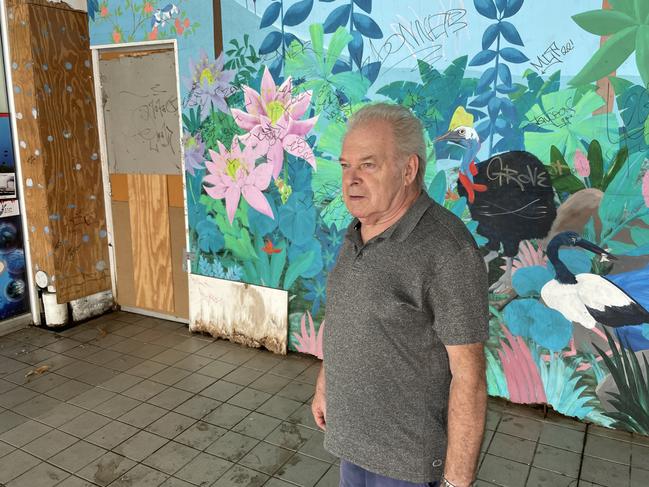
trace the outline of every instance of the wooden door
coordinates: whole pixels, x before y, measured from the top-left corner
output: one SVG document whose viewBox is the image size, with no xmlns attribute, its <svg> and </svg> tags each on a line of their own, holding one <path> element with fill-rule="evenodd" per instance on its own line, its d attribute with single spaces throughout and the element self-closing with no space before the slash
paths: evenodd
<svg viewBox="0 0 649 487">
<path fill-rule="evenodd" d="M 116 279 L 116 301 L 123 309 L 153 313 L 184 320 L 188 319 L 188 295 L 187 276 L 182 267 L 185 241 L 185 226 L 182 175 L 182 163 L 176 58 L 173 45 L 166 44 L 153 49 L 149 45 L 145 49 L 123 48 L 98 51 L 98 59 L 103 113 L 105 166 L 110 176 L 112 220 Z"/>
</svg>

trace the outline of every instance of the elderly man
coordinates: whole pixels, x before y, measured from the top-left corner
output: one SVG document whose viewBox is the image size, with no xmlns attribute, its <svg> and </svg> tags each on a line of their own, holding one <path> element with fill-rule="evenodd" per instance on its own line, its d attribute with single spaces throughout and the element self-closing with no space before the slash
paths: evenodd
<svg viewBox="0 0 649 487">
<path fill-rule="evenodd" d="M 486 388 L 483 343 L 488 337 L 488 283 L 484 264 L 473 238 L 460 220 L 435 202 L 422 190 L 426 159 L 426 147 L 421 123 L 404 107 L 376 103 L 360 110 L 351 118 L 340 158 L 344 201 L 354 219 L 348 229 L 337 263 L 328 280 L 323 366 L 318 377 L 312 410 L 317 425 L 325 431 L 325 448 L 341 458 L 341 487 L 432 485 L 466 487 L 474 482 L 485 420 Z"/>
</svg>

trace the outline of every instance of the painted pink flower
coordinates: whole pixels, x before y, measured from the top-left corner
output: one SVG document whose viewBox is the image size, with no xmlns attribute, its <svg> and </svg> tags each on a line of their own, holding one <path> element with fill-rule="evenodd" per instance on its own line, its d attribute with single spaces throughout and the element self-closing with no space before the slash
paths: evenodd
<svg viewBox="0 0 649 487">
<path fill-rule="evenodd" d="M 540 245 L 536 249 L 530 241 L 526 240 L 521 242 L 519 245 L 519 251 L 516 257 L 514 258 L 512 266 L 512 275 L 519 269 L 534 266 L 540 266 L 545 267 L 547 266 L 548 258 L 544 254 L 543 250 Z M 501 266 L 501 270 L 506 270 L 506 266 Z"/>
<path fill-rule="evenodd" d="M 232 223 L 241 195 L 256 210 L 274 219 L 272 210 L 262 191 L 269 186 L 271 179 L 272 166 L 266 162 L 255 166 L 255 161 L 259 155 L 248 145 L 242 151 L 239 139 L 235 137 L 229 152 L 222 143 L 218 141 L 219 153 L 209 149 L 211 161 L 204 161 L 208 174 L 203 178 L 204 188 L 208 195 L 215 199 L 225 199 L 227 213 L 230 223 Z"/>
<path fill-rule="evenodd" d="M 649 170 L 647 170 L 644 175 L 643 177 L 642 188 L 642 192 L 646 206 L 649 208 Z"/>
<path fill-rule="evenodd" d="M 298 342 L 295 349 L 299 352 L 313 355 L 320 359 L 323 359 L 323 335 L 325 324 L 324 320 L 321 324 L 316 334 L 316 332 L 313 320 L 311 315 L 308 311 L 302 315 L 301 322 L 301 336 L 293 332 L 293 336 Z M 306 319 L 307 315 L 309 322 L 309 331 L 307 331 L 306 324 Z"/>
<path fill-rule="evenodd" d="M 590 164 L 585 154 L 578 149 L 575 151 L 574 162 L 575 169 L 579 176 L 584 177 L 589 177 L 591 169 L 590 168 Z"/>
<path fill-rule="evenodd" d="M 292 80 L 289 76 L 281 86 L 277 87 L 271 74 L 266 67 L 261 84 L 261 94 L 246 85 L 243 88 L 247 113 L 241 110 L 233 109 L 231 111 L 238 126 L 243 129 L 249 131 L 242 139 L 256 147 L 262 153 L 267 154 L 268 162 L 273 166 L 273 176 L 275 180 L 279 175 L 283 165 L 284 151 L 303 159 L 315 169 L 316 163 L 312 149 L 304 138 L 317 122 L 318 116 L 304 120 L 300 120 L 307 110 L 311 101 L 312 91 L 307 91 L 292 97 Z"/>
</svg>

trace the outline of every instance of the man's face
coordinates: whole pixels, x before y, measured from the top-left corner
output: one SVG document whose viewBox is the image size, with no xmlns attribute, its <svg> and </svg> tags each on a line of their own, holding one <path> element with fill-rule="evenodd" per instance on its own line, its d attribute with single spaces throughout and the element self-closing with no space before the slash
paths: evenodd
<svg viewBox="0 0 649 487">
<path fill-rule="evenodd" d="M 406 196 L 405 161 L 397 161 L 393 132 L 389 124 L 384 121 L 379 120 L 368 122 L 354 128 L 345 136 L 341 156 L 343 197 L 349 212 L 363 223 L 374 224 L 386 218 L 399 206 Z"/>
</svg>

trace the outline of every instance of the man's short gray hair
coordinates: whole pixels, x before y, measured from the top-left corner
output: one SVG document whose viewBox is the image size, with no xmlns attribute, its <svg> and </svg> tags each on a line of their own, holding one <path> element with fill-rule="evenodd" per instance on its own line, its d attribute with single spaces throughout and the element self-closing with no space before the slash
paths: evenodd
<svg viewBox="0 0 649 487">
<path fill-rule="evenodd" d="M 365 106 L 353 114 L 348 123 L 348 133 L 358 126 L 371 121 L 385 121 L 391 126 L 394 137 L 397 156 L 406 158 L 413 154 L 417 156 L 419 161 L 418 171 L 414 181 L 417 186 L 423 187 L 427 156 L 422 122 L 407 108 L 400 105 L 385 103 L 373 103 Z"/>
</svg>

